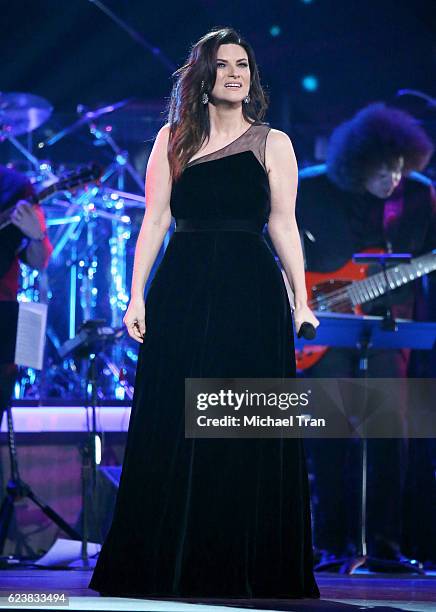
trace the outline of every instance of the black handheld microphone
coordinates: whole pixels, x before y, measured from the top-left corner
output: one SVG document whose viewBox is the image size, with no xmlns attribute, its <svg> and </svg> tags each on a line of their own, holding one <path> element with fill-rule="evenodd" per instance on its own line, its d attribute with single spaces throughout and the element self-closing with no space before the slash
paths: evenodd
<svg viewBox="0 0 436 612">
<path fill-rule="evenodd" d="M 304 337 L 304 338 L 308 340 L 312 340 L 315 338 L 316 334 L 316 330 L 314 326 L 310 323 L 306 322 L 303 322 L 300 327 L 298 334 L 298 338 Z"/>
</svg>

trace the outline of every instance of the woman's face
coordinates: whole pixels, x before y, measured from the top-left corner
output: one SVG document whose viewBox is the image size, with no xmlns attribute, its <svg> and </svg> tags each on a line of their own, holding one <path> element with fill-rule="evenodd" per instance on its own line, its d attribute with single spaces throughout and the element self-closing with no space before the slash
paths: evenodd
<svg viewBox="0 0 436 612">
<path fill-rule="evenodd" d="M 236 44 L 222 44 L 218 49 L 216 63 L 216 80 L 211 93 L 214 100 L 214 102 L 240 105 L 249 92 L 250 88 L 250 70 L 247 53 L 244 48 Z"/>
</svg>

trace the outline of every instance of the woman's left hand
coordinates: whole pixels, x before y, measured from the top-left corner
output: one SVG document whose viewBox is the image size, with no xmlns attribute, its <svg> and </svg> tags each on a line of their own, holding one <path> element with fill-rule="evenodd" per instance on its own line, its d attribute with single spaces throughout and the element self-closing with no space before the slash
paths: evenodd
<svg viewBox="0 0 436 612">
<path fill-rule="evenodd" d="M 320 323 L 307 304 L 300 306 L 296 307 L 293 313 L 294 321 L 296 329 L 296 334 L 298 335 L 301 325 L 306 322 L 312 324 L 316 330 Z"/>
</svg>

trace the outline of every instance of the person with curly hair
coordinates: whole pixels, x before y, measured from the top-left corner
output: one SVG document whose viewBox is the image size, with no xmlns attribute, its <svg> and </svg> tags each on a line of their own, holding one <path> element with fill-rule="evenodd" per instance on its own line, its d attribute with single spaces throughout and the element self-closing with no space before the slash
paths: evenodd
<svg viewBox="0 0 436 612">
<path fill-rule="evenodd" d="M 420 173 L 427 165 L 433 152 L 433 145 L 424 130 L 410 114 L 382 103 L 373 103 L 362 109 L 334 130 L 329 141 L 326 164 L 308 167 L 300 172 L 297 205 L 297 217 L 304 245 L 306 271 L 332 273 L 340 269 L 357 253 L 372 248 L 418 256 L 436 249 L 436 199 L 431 180 Z M 317 502 L 314 506 L 314 545 L 324 553 L 324 558 L 353 554 L 359 538 L 358 527 L 359 505 L 359 447 L 342 440 L 309 440 L 307 446 L 315 477 Z M 406 478 L 413 477 L 407 470 L 407 444 L 401 440 L 368 439 L 369 466 L 367 508 L 368 553 L 374 558 L 396 562 L 403 559 L 401 542 L 406 540 L 403 510 Z M 331 347 L 320 360 L 304 371 L 307 377 L 353 377 L 358 375 L 359 352 L 354 349 Z M 368 376 L 373 377 L 394 378 L 408 376 L 411 349 L 394 350 L 369 349 Z M 391 308 L 394 318 L 414 319 L 422 309 L 422 285 L 416 281 L 393 291 Z M 386 316 L 388 304 L 384 295 L 363 306 L 364 314 Z M 418 551 L 409 546 L 409 554 L 417 555 Z"/>
<path fill-rule="evenodd" d="M 89 587 L 104 595 L 152 597 L 271 598 L 319 598 L 319 590 L 314 580 L 308 482 L 302 439 L 274 438 L 185 438 L 185 378 L 279 378 L 296 376 L 293 342 L 293 319 L 297 332 L 303 323 L 320 324 L 307 305 L 303 258 L 294 212 L 298 170 L 289 136 L 262 121 L 267 105 L 253 50 L 232 27 L 211 30 L 193 45 L 186 63 L 176 71 L 166 125 L 159 131 L 146 168 L 146 209 L 135 252 L 131 299 L 124 321 L 131 337 L 140 343 L 134 395 L 122 473 L 112 525 L 100 553 Z M 283 277 L 262 233 L 266 223 L 296 296 L 293 317 Z M 173 216 L 177 224 L 144 301 L 144 286 Z"/>
</svg>

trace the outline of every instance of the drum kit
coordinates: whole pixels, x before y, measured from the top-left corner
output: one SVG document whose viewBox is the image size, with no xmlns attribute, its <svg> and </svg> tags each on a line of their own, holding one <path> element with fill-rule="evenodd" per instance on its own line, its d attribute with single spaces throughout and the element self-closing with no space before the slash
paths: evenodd
<svg viewBox="0 0 436 612">
<path fill-rule="evenodd" d="M 49 267 L 41 273 L 21 263 L 19 300 L 47 302 L 49 306 L 45 367 L 41 373 L 28 369 L 23 371 L 14 396 L 21 399 L 61 398 L 65 400 L 83 397 L 85 377 L 74 357 L 62 358 L 62 345 L 75 337 L 84 321 L 101 320 L 116 331 L 123 327 L 122 320 L 128 304 L 129 267 L 126 262 L 133 256 L 133 236 L 138 230 L 145 204 L 143 193 L 143 178 L 130 161 L 128 152 L 119 146 L 107 121 L 111 114 L 126 107 L 132 100 L 125 100 L 93 110 L 78 105 L 79 118 L 70 125 L 33 147 L 32 138 L 35 131 L 48 122 L 53 112 L 53 106 L 43 98 L 29 93 L 0 93 L 0 154 L 2 143 L 9 143 L 18 155 L 18 162 L 7 164 L 20 169 L 25 164 L 25 171 L 37 194 L 36 198 L 43 205 L 48 233 L 53 249 Z M 118 341 L 100 353 L 101 363 L 98 394 L 99 399 L 131 399 L 137 351 L 128 337 L 117 335 Z M 76 134 L 82 128 L 87 128 L 87 138 L 106 154 L 104 167 L 94 163 L 69 169 L 70 173 L 64 174 L 65 165 L 41 157 L 55 144 Z M 138 193 L 126 191 L 126 183 L 137 189 Z"/>
</svg>

